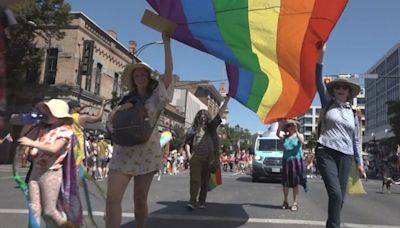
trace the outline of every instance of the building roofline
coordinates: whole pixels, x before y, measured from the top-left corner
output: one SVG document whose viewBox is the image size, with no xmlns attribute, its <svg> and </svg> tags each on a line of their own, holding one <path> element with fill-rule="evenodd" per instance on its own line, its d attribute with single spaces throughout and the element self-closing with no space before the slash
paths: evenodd
<svg viewBox="0 0 400 228">
<path fill-rule="evenodd" d="M 128 49 L 127 47 L 126 47 L 120 42 L 109 34 L 100 26 L 84 13 L 80 11 L 71 11 L 70 14 L 80 16 L 82 16 L 82 18 L 90 23 L 97 29 L 106 37 L 116 43 L 123 51 L 127 55 L 133 58 L 134 56 Z"/>
<path fill-rule="evenodd" d="M 398 42 L 387 51 L 376 63 L 369 68 L 367 72 L 370 73 L 387 58 L 396 50 L 400 48 L 400 42 Z"/>
</svg>

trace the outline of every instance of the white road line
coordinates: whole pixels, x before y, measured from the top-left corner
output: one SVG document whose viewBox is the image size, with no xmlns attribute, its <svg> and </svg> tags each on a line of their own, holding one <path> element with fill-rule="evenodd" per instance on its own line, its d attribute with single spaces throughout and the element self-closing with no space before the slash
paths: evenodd
<svg viewBox="0 0 400 228">
<path fill-rule="evenodd" d="M 207 221 L 230 222 L 257 223 L 266 224 L 283 224 L 300 225 L 321 226 L 325 226 L 325 222 L 323 221 L 302 220 L 280 219 L 251 218 L 243 218 L 227 217 L 211 216 L 189 215 L 158 214 L 150 214 L 148 218 L 155 219 L 175 220 L 198 221 Z M 400 226 L 382 225 L 362 224 L 346 223 L 342 223 L 342 227 L 347 228 L 397 228 Z M 29 210 L 25 209 L 10 209 L 0 208 L 0 214 L 27 214 Z M 93 216 L 103 217 L 105 212 L 99 211 L 93 211 Z M 134 213 L 122 213 L 122 217 L 127 218 L 134 218 Z M 88 215 L 87 211 L 84 211 L 83 214 Z"/>
</svg>

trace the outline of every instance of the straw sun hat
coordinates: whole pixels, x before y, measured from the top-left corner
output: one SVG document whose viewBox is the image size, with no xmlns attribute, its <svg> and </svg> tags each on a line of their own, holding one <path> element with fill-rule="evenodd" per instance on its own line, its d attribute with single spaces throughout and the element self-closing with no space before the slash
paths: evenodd
<svg viewBox="0 0 400 228">
<path fill-rule="evenodd" d="M 333 88 L 336 86 L 341 85 L 345 85 L 349 87 L 350 89 L 350 95 L 349 99 L 351 99 L 357 96 L 361 90 L 360 86 L 355 83 L 351 82 L 348 78 L 340 77 L 339 77 L 332 81 L 326 85 L 327 87 L 327 89 L 330 95 L 333 96 Z"/>
<path fill-rule="evenodd" d="M 151 77 L 151 73 L 154 71 L 145 63 L 142 62 L 138 63 L 133 63 L 126 66 L 124 71 L 122 75 L 122 83 L 130 90 L 134 89 L 133 88 L 133 80 L 132 75 L 133 71 L 139 68 L 142 68 L 148 71 L 149 72 L 150 80 L 152 80 L 157 81 L 152 78 Z"/>
<path fill-rule="evenodd" d="M 59 99 L 52 99 L 46 102 L 42 102 L 41 104 L 47 106 L 49 109 L 52 115 L 57 118 L 72 118 L 72 117 L 69 113 L 69 108 L 68 104 L 64 101 Z"/>
</svg>

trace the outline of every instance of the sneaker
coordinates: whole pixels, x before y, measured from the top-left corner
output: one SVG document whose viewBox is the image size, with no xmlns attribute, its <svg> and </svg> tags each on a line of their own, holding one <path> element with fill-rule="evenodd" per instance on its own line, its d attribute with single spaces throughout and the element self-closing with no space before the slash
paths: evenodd
<svg viewBox="0 0 400 228">
<path fill-rule="evenodd" d="M 187 206 L 188 209 L 191 210 L 195 210 L 195 207 L 193 203 L 188 203 Z"/>
<path fill-rule="evenodd" d="M 283 209 L 289 209 L 290 208 L 288 204 L 288 202 L 284 201 L 281 207 Z"/>
<path fill-rule="evenodd" d="M 297 204 L 293 204 L 291 208 L 289 209 L 292 211 L 298 211 L 298 205 Z"/>
<path fill-rule="evenodd" d="M 198 208 L 199 206 L 199 209 L 205 209 L 206 207 L 205 203 L 200 203 L 202 204 L 199 204 Z"/>
</svg>

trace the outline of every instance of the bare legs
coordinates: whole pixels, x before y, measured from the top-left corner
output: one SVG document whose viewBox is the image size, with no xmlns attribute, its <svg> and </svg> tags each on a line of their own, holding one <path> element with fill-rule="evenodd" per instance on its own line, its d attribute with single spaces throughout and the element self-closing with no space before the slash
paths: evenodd
<svg viewBox="0 0 400 228">
<path fill-rule="evenodd" d="M 293 194 L 293 203 L 292 210 L 297 210 L 297 200 L 299 193 L 299 187 L 297 186 L 295 187 L 294 187 L 292 192 Z M 282 206 L 283 209 L 289 209 L 288 202 L 289 188 L 287 187 L 283 187 L 284 202 Z M 294 206 L 296 207 L 293 207 Z"/>
<path fill-rule="evenodd" d="M 121 223 L 122 208 L 121 204 L 125 190 L 131 178 L 131 176 L 122 173 L 114 170 L 110 170 L 109 174 L 108 183 L 107 197 L 106 210 L 106 228 L 119 228 Z M 147 199 L 152 180 L 155 172 L 150 173 L 134 177 L 134 205 L 136 228 L 144 228 L 148 213 Z"/>
<path fill-rule="evenodd" d="M 155 172 L 151 172 L 153 173 L 150 173 L 134 177 L 134 205 L 135 217 L 136 227 L 139 228 L 144 228 L 148 215 L 148 207 L 147 202 L 148 194 Z"/>
<path fill-rule="evenodd" d="M 122 211 L 121 204 L 124 193 L 129 182 L 131 178 L 131 176 L 122 173 L 114 170 L 110 170 L 107 186 L 106 214 L 106 228 L 119 228 L 121 223 L 121 219 Z"/>
</svg>

